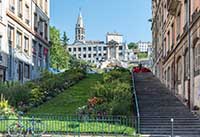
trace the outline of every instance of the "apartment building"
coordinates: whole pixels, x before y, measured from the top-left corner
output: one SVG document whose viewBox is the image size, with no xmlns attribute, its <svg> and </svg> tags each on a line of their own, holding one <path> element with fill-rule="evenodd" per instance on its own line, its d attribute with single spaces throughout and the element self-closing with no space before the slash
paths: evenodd
<svg viewBox="0 0 200 137">
<path fill-rule="evenodd" d="M 153 48 L 153 63 L 154 61 L 153 69 L 156 76 L 177 96 L 186 104 L 192 109 L 197 106 L 200 107 L 200 44 L 200 0 L 152 0 L 152 34 L 153 40 L 152 44 Z"/>
<path fill-rule="evenodd" d="M 0 82 L 3 81 L 7 80 L 6 79 L 6 75 L 7 61 L 8 50 L 7 49 L 4 42 L 6 41 L 6 15 L 4 11 L 6 10 L 5 4 L 6 6 L 6 1 L 4 0 L 0 0 Z"/>
<path fill-rule="evenodd" d="M 50 49 L 49 40 L 49 7 L 50 3 L 49 0 L 0 0 L 0 49 L 1 53 L 0 58 L 0 81 L 18 81 L 22 82 L 38 77 L 41 69 L 47 68 L 48 70 L 49 64 L 49 47 Z"/>
</svg>

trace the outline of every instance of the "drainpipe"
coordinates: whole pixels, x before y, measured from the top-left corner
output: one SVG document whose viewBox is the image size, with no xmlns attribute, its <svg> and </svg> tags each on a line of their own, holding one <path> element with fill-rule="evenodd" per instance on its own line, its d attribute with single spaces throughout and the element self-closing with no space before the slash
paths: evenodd
<svg viewBox="0 0 200 137">
<path fill-rule="evenodd" d="M 192 108 L 193 104 L 192 102 L 191 104 L 191 99 L 193 103 L 194 99 L 193 101 L 193 85 L 192 87 L 193 83 L 193 66 L 190 65 L 194 64 L 192 62 L 193 57 L 192 56 L 193 54 L 192 53 L 193 51 L 191 45 L 191 40 L 190 36 L 191 38 L 190 29 L 190 18 L 191 20 L 190 16 L 190 12 L 191 8 L 190 9 L 191 4 L 191 0 L 188 0 L 187 9 L 187 15 L 188 13 L 187 17 L 187 21 L 188 37 L 188 44 L 189 52 L 188 50 L 189 54 L 189 71 L 190 73 L 188 79 L 188 105 L 190 109 Z"/>
</svg>

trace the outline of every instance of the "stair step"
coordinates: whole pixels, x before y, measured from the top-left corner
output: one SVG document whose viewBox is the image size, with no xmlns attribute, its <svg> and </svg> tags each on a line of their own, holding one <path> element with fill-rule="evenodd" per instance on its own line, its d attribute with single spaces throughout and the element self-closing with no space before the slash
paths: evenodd
<svg viewBox="0 0 200 137">
<path fill-rule="evenodd" d="M 200 119 L 195 117 L 185 105 L 175 96 L 166 88 L 164 84 L 163 84 L 155 77 L 154 77 L 152 73 L 137 73 L 139 74 L 134 74 L 135 82 L 135 86 L 138 98 L 141 119 L 140 121 L 141 133 L 143 134 L 158 135 L 170 135 L 171 133 L 171 118 L 174 117 L 174 134 L 176 135 L 180 135 L 186 137 L 193 137 L 193 135 L 200 137 Z"/>
</svg>

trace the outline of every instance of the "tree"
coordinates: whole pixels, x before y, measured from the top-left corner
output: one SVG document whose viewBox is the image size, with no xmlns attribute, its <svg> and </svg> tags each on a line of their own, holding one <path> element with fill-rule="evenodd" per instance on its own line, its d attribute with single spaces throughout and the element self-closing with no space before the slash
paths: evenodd
<svg viewBox="0 0 200 137">
<path fill-rule="evenodd" d="M 66 34 L 66 32 L 64 32 L 62 38 L 62 43 L 64 47 L 67 46 L 69 39 Z"/>
<path fill-rule="evenodd" d="M 50 54 L 51 67 L 53 68 L 62 69 L 66 69 L 68 68 L 69 58 L 69 54 L 66 49 L 62 46 L 60 35 L 60 31 L 54 27 L 50 27 L 50 39 L 51 43 Z"/>
<path fill-rule="evenodd" d="M 137 49 L 138 47 L 138 45 L 136 43 L 132 42 L 128 44 L 128 48 L 131 49 Z"/>
</svg>

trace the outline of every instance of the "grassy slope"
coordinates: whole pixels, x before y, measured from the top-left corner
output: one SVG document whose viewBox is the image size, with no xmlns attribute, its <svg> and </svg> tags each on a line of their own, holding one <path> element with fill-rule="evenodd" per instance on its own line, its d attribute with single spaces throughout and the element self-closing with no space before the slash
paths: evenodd
<svg viewBox="0 0 200 137">
<path fill-rule="evenodd" d="M 88 75 L 85 79 L 81 81 L 77 84 L 68 89 L 56 97 L 42 105 L 36 108 L 32 109 L 29 113 L 40 113 L 57 114 L 75 114 L 78 107 L 85 105 L 87 102 L 88 97 L 90 96 L 90 92 L 92 91 L 92 86 L 98 81 L 102 79 L 102 75 L 96 74 L 90 74 L 92 75 Z"/>
</svg>

